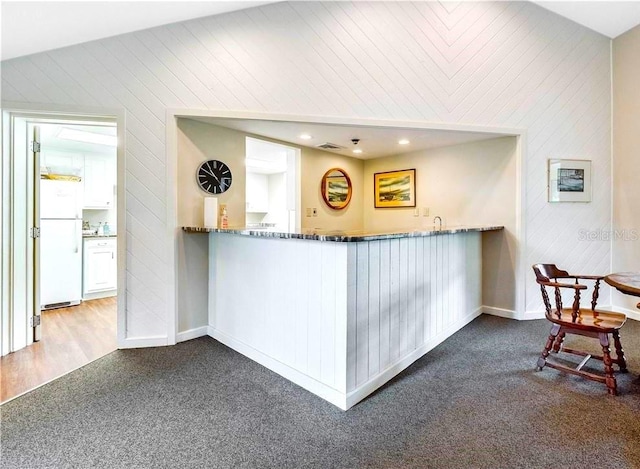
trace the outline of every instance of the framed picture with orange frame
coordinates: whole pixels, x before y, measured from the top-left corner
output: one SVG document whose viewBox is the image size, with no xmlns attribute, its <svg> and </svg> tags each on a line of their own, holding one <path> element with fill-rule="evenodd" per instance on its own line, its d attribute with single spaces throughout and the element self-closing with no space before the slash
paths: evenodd
<svg viewBox="0 0 640 469">
<path fill-rule="evenodd" d="M 375 208 L 416 207 L 416 169 L 406 169 L 395 171 L 383 172 L 374 174 L 374 204 Z"/>
</svg>

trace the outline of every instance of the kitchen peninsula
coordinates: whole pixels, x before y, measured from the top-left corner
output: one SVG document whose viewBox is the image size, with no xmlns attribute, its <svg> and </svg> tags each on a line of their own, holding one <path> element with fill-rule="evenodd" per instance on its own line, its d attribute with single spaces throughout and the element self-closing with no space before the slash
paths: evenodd
<svg viewBox="0 0 640 469">
<path fill-rule="evenodd" d="M 360 401 L 481 313 L 481 232 L 503 230 L 501 226 L 462 226 L 438 230 L 401 230 L 385 232 L 350 232 L 311 230 L 294 233 L 275 232 L 270 230 L 183 228 L 187 233 L 209 233 L 209 335 L 344 410 Z"/>
</svg>

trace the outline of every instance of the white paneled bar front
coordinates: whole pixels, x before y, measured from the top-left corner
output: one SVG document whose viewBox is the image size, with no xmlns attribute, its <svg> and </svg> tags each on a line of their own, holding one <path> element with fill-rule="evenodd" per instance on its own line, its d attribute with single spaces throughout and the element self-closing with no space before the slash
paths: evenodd
<svg viewBox="0 0 640 469">
<path fill-rule="evenodd" d="M 353 242 L 284 238 L 262 234 L 257 236 L 216 230 L 210 233 L 209 324 L 208 332 L 210 336 L 344 410 L 357 403 L 476 317 L 481 313 L 481 232 L 484 228 L 401 237 L 365 237 Z"/>
</svg>

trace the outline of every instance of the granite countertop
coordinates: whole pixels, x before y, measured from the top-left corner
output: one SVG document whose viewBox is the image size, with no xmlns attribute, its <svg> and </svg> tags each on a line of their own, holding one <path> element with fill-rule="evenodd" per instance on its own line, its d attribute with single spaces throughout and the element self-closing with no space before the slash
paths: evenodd
<svg viewBox="0 0 640 469">
<path fill-rule="evenodd" d="M 356 242 L 415 237 L 421 237 L 470 232 L 496 231 L 503 230 L 504 226 L 472 225 L 464 226 L 446 226 L 441 229 L 429 228 L 404 229 L 381 231 L 351 231 L 329 230 L 311 229 L 298 232 L 285 232 L 273 229 L 261 229 L 257 230 L 244 227 L 234 227 L 226 229 L 198 227 L 182 227 L 183 231 L 190 233 L 227 233 L 247 236 L 290 239 L 301 239 L 321 241 L 344 242 Z"/>
</svg>

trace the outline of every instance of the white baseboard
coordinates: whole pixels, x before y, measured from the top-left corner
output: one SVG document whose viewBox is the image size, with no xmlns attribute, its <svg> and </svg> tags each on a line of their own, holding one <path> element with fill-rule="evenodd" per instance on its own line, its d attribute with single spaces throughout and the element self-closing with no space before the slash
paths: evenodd
<svg viewBox="0 0 640 469">
<path fill-rule="evenodd" d="M 452 324 L 436 336 L 429 340 L 419 348 L 414 350 L 394 364 L 389 367 L 376 376 L 354 390 L 347 393 L 346 404 L 346 410 L 356 404 L 397 375 L 431 350 L 472 321 L 482 314 L 482 307 L 453 324 Z"/>
<path fill-rule="evenodd" d="M 251 359 L 291 381 L 312 393 L 326 400 L 341 409 L 346 410 L 353 406 L 397 375 L 413 363 L 477 317 L 482 313 L 482 308 L 479 308 L 472 313 L 452 324 L 436 336 L 402 358 L 356 389 L 347 393 L 342 392 L 316 380 L 297 370 L 268 356 L 252 347 L 225 334 L 210 326 L 208 328 L 208 335 Z"/>
<path fill-rule="evenodd" d="M 525 311 L 524 315 L 522 319 L 525 320 L 530 320 L 545 319 L 545 314 L 546 314 L 544 310 L 540 310 L 542 311 Z"/>
<path fill-rule="evenodd" d="M 118 349 L 140 348 L 151 347 L 165 346 L 169 344 L 167 336 L 156 336 L 154 337 L 137 337 L 127 338 L 118 341 Z"/>
<path fill-rule="evenodd" d="M 177 343 L 186 341 L 201 337 L 208 335 L 208 326 L 201 326 L 203 327 L 194 328 L 186 331 L 178 332 L 176 336 L 176 341 Z"/>
<path fill-rule="evenodd" d="M 331 403 L 343 410 L 347 410 L 345 394 L 314 379 L 240 341 L 239 341 L 208 325 L 208 335 L 236 351 L 271 370 L 314 394 Z"/>
<path fill-rule="evenodd" d="M 84 294 L 83 297 L 83 301 L 87 301 L 104 298 L 112 297 L 117 296 L 117 290 L 106 290 L 108 291 L 104 291 Z"/>
<path fill-rule="evenodd" d="M 510 319 L 520 319 L 516 311 L 488 306 L 482 306 L 481 308 L 483 313 L 486 314 L 505 318 Z"/>
</svg>

